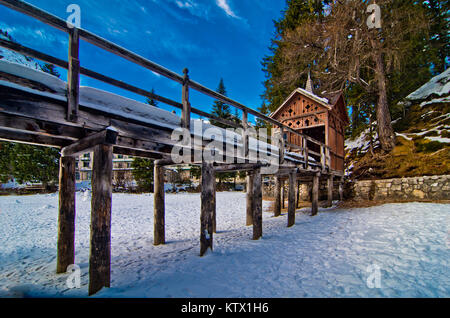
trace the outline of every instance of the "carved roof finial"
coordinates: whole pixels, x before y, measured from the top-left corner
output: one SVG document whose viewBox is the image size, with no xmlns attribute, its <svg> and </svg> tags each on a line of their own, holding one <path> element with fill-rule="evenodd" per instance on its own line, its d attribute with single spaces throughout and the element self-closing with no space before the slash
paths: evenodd
<svg viewBox="0 0 450 318">
<path fill-rule="evenodd" d="M 310 71 L 308 71 L 308 79 L 306 85 L 305 90 L 311 93 L 315 93 L 313 91 L 313 85 L 310 73 Z"/>
</svg>

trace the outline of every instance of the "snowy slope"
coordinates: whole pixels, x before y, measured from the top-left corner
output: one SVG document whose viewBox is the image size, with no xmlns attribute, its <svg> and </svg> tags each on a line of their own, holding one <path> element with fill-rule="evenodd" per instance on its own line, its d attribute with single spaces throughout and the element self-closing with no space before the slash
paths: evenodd
<svg viewBox="0 0 450 318">
<path fill-rule="evenodd" d="M 217 200 L 218 234 L 214 236 L 215 251 L 199 258 L 200 198 L 198 194 L 166 195 L 166 231 L 167 245 L 153 247 L 153 195 L 114 194 L 112 209 L 112 288 L 103 290 L 95 297 L 450 297 L 450 240 L 448 231 L 450 223 L 449 205 L 420 203 L 390 204 L 377 207 L 345 210 L 339 209 L 321 209 L 319 215 L 313 218 L 299 210 L 295 227 L 286 228 L 286 215 L 275 219 L 266 211 L 263 216 L 263 240 L 251 241 L 252 229 L 245 226 L 245 210 L 246 202 L 244 193 L 218 193 Z M 76 246 L 76 262 L 81 268 L 81 289 L 68 289 L 66 285 L 67 274 L 55 275 L 58 195 L 15 196 L 0 197 L 0 297 L 87 297 L 88 275 L 90 200 L 89 193 L 77 193 Z M 367 285 L 369 265 L 378 265 L 381 270 L 381 289 L 370 289 Z M 268 209 L 268 202 L 264 202 L 264 210 Z"/>
<path fill-rule="evenodd" d="M 447 69 L 446 71 L 434 77 L 428 82 L 418 89 L 406 97 L 406 99 L 411 100 L 425 100 L 431 97 L 439 97 L 444 96 L 449 94 L 450 90 L 450 69 Z"/>
<path fill-rule="evenodd" d="M 41 70 L 41 65 L 35 59 L 27 57 L 23 55 L 9 50 L 4 48 L 0 47 L 0 60 L 3 60 L 23 65 L 29 68 L 36 70 Z M 10 39 L 1 33 L 0 34 L 0 39 L 7 40 L 9 41 Z"/>
</svg>

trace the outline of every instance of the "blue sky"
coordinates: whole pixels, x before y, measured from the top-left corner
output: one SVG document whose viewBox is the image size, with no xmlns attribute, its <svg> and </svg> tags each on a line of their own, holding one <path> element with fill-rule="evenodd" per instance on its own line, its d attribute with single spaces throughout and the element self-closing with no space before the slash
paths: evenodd
<svg viewBox="0 0 450 318">
<path fill-rule="evenodd" d="M 212 89 L 216 89 L 222 76 L 230 97 L 252 108 L 260 107 L 264 76 L 261 67 L 262 58 L 269 53 L 268 48 L 274 32 L 273 20 L 280 17 L 285 6 L 285 0 L 107 0 L 28 0 L 28 2 L 62 18 L 66 19 L 70 14 L 65 12 L 68 5 L 74 3 L 81 7 L 81 27 L 120 45 L 180 74 L 185 67 L 189 68 L 191 78 Z M 81 43 L 80 61 L 83 66 L 146 89 L 154 88 L 156 93 L 179 101 L 181 97 L 181 89 L 180 85 L 86 43 Z M 67 60 L 67 38 L 66 34 L 21 14 L 0 6 L 0 28 L 8 31 L 18 41 L 22 44 Z M 145 99 L 84 77 L 81 84 L 97 87 L 139 100 Z M 210 110 L 213 100 L 191 92 L 192 106 L 205 110 Z"/>
</svg>

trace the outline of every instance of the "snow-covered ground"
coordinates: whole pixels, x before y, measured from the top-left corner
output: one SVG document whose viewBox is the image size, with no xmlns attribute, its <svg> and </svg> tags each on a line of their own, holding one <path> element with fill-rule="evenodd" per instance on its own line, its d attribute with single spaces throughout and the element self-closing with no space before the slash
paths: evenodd
<svg viewBox="0 0 450 318">
<path fill-rule="evenodd" d="M 251 241 L 252 227 L 245 227 L 245 193 L 229 193 L 217 194 L 218 234 L 214 236 L 215 250 L 202 258 L 199 257 L 200 198 L 198 194 L 166 194 L 166 231 L 167 245 L 153 247 L 153 195 L 114 194 L 112 220 L 112 288 L 103 290 L 95 297 L 450 297 L 450 205 L 425 203 L 391 204 L 376 207 L 352 209 L 321 209 L 319 215 L 311 218 L 305 209 L 297 212 L 296 226 L 286 229 L 286 214 L 276 219 L 267 210 L 270 203 L 264 202 L 264 238 L 258 241 Z M 77 192 L 76 244 L 76 263 L 81 267 L 81 289 L 69 289 L 66 285 L 67 274 L 55 275 L 58 195 L 10 196 L 0 197 L 0 297 L 87 297 L 88 276 L 90 199 L 89 192 Z M 370 289 L 367 284 L 376 282 L 377 265 L 380 269 L 380 288 Z"/>
</svg>

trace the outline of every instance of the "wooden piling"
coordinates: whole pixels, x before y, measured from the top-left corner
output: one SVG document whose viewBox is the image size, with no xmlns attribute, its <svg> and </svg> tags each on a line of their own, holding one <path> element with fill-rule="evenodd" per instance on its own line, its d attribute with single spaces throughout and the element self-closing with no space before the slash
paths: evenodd
<svg viewBox="0 0 450 318">
<path fill-rule="evenodd" d="M 74 264 L 75 246 L 75 194 L 75 157 L 61 157 L 60 160 L 59 185 L 59 205 L 58 228 L 57 255 L 57 260 L 56 273 L 65 273 L 69 265 Z"/>
<path fill-rule="evenodd" d="M 254 182 L 254 176 L 252 172 L 248 172 L 247 175 L 247 190 L 246 201 L 247 205 L 246 206 L 246 225 L 249 226 L 253 225 L 253 208 L 254 196 L 253 192 Z"/>
<path fill-rule="evenodd" d="M 202 190 L 201 195 L 201 215 L 200 219 L 201 223 L 200 244 L 200 256 L 203 256 L 210 247 L 211 251 L 213 248 L 213 224 L 214 204 L 213 200 L 214 195 L 214 191 L 215 173 L 212 163 L 203 162 L 202 167 L 201 186 Z"/>
<path fill-rule="evenodd" d="M 276 176 L 275 179 L 275 186 L 274 193 L 275 197 L 274 210 L 274 216 L 277 217 L 281 215 L 281 185 L 282 183 L 281 178 L 280 176 Z"/>
<path fill-rule="evenodd" d="M 90 239 L 91 241 L 89 267 L 89 295 L 95 294 L 104 287 L 110 287 L 111 246 L 111 211 L 112 189 L 112 170 L 113 146 L 109 145 L 97 145 L 94 149 L 92 184 L 91 219 L 91 230 Z"/>
<path fill-rule="evenodd" d="M 253 240 L 257 240 L 262 237 L 262 180 L 261 169 L 256 169 L 254 173 L 253 188 Z"/>
<path fill-rule="evenodd" d="M 317 215 L 318 211 L 319 192 L 319 188 L 320 174 L 317 174 L 313 176 L 312 195 L 311 197 L 312 201 L 312 216 Z"/>
<path fill-rule="evenodd" d="M 333 175 L 329 175 L 327 179 L 327 200 L 326 207 L 330 207 L 332 206 L 333 196 L 333 185 L 334 187 L 333 179 Z"/>
<path fill-rule="evenodd" d="M 300 188 L 301 184 L 300 181 L 297 181 L 296 186 L 296 208 L 299 208 L 300 206 Z"/>
<path fill-rule="evenodd" d="M 154 167 L 154 245 L 158 245 L 165 244 L 165 201 L 164 180 L 164 176 L 165 168 L 161 165 L 155 164 Z"/>
<path fill-rule="evenodd" d="M 293 172 L 289 174 L 289 184 L 288 205 L 288 225 L 286 226 L 290 227 L 294 225 L 295 224 L 295 220 L 296 204 L 295 189 L 296 185 L 295 184 L 296 178 L 296 174 L 297 173 Z"/>
<path fill-rule="evenodd" d="M 285 180 L 283 179 L 281 180 L 282 192 L 282 201 L 281 199 L 282 206 L 281 204 L 283 210 L 284 209 L 285 209 L 286 194 L 285 185 Z"/>
</svg>

